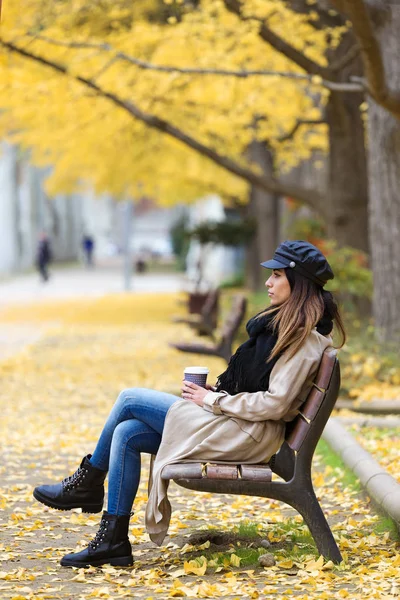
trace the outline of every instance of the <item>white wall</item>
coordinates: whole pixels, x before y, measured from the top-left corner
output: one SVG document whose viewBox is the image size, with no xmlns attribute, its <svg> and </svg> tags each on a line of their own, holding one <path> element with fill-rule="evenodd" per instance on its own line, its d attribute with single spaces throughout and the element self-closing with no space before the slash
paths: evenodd
<svg viewBox="0 0 400 600">
<path fill-rule="evenodd" d="M 0 263 L 0 272 L 7 273 L 11 272 L 16 268 L 18 263 L 17 240 L 17 229 L 16 225 L 17 219 L 16 188 L 16 150 L 8 145 L 4 145 L 0 150 L 3 152 L 0 155 L 0 238 L 1 242 Z"/>
<path fill-rule="evenodd" d="M 108 254 L 110 241 L 113 241 L 115 236 L 114 230 L 115 226 L 115 202 L 110 195 L 104 194 L 100 196 L 96 196 L 92 191 L 89 190 L 80 196 L 81 216 L 81 237 L 84 232 L 92 235 L 95 241 L 95 254 L 98 256 L 104 256 Z"/>
<path fill-rule="evenodd" d="M 223 245 L 209 244 L 201 246 L 197 240 L 191 240 L 187 257 L 186 266 L 186 274 L 189 281 L 190 290 L 197 288 L 201 291 L 216 287 L 224 281 L 235 275 L 241 266 L 241 253 L 239 249 L 228 247 Z M 190 208 L 189 217 L 189 227 L 192 228 L 204 221 L 213 221 L 218 222 L 226 219 L 223 204 L 220 198 L 216 195 L 211 195 L 200 200 Z M 199 261 L 202 265 L 202 277 L 199 285 Z"/>
<path fill-rule="evenodd" d="M 157 252 L 163 255 L 172 255 L 173 252 L 170 235 L 170 230 L 176 220 L 178 212 L 173 209 L 163 209 L 161 208 L 152 210 L 140 215 L 134 212 L 133 219 L 133 230 L 131 244 L 133 252 L 137 254 L 149 252 Z"/>
</svg>

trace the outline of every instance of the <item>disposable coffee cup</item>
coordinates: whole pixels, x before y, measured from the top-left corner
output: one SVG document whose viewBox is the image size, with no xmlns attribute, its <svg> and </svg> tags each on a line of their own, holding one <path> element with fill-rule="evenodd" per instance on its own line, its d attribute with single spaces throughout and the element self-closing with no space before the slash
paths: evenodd
<svg viewBox="0 0 400 600">
<path fill-rule="evenodd" d="M 202 387 L 205 387 L 209 370 L 207 367 L 195 366 L 186 367 L 184 371 L 184 380 L 192 382 Z"/>
</svg>

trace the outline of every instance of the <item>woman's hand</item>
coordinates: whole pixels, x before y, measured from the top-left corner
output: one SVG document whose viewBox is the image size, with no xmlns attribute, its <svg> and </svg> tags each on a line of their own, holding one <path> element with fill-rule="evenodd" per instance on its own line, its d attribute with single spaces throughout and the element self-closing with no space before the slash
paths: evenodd
<svg viewBox="0 0 400 600">
<path fill-rule="evenodd" d="M 204 398 L 208 392 L 208 390 L 196 384 L 189 381 L 184 380 L 181 388 L 182 392 L 182 397 L 186 400 L 188 400 L 202 407 L 204 403 Z"/>
</svg>

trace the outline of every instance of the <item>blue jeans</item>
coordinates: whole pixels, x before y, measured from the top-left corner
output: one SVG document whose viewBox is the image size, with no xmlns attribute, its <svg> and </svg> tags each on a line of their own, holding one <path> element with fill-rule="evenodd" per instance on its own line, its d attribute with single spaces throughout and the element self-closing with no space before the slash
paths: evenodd
<svg viewBox="0 0 400 600">
<path fill-rule="evenodd" d="M 160 445 L 166 414 L 171 405 L 180 398 L 173 395 L 145 388 L 130 388 L 122 391 L 112 409 L 104 427 L 90 461 L 93 466 L 105 471 L 109 471 L 108 496 L 108 513 L 116 515 L 129 515 L 139 486 L 141 466 L 141 452 L 156 454 Z"/>
</svg>

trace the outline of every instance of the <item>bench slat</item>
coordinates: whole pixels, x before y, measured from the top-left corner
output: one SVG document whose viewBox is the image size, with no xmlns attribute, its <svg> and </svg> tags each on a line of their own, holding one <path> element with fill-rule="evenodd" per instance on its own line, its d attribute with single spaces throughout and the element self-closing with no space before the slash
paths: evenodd
<svg viewBox="0 0 400 600">
<path fill-rule="evenodd" d="M 325 396 L 324 392 L 315 387 L 313 387 L 308 396 L 307 399 L 300 409 L 300 412 L 309 420 L 313 420 L 317 414 L 320 407 L 321 406 Z"/>
<path fill-rule="evenodd" d="M 204 479 L 227 480 L 232 480 L 240 478 L 247 481 L 262 481 L 267 482 L 272 480 L 272 472 L 270 467 L 266 464 L 260 464 L 242 465 L 238 464 L 232 465 L 225 464 L 179 463 L 165 466 L 162 472 L 162 479 Z"/>
<path fill-rule="evenodd" d="M 202 463 L 188 463 L 181 463 L 166 465 L 163 469 L 161 475 L 162 479 L 201 479 L 203 476 L 202 467 Z"/>
<path fill-rule="evenodd" d="M 266 465 L 240 465 L 240 470 L 241 478 L 244 480 L 255 481 L 270 482 L 272 479 L 272 472 L 270 468 Z"/>
<path fill-rule="evenodd" d="M 290 429 L 290 433 L 286 436 L 286 441 L 292 450 L 299 451 L 305 439 L 307 434 L 310 429 L 310 424 L 303 419 L 302 415 L 298 415 L 293 422 L 293 424 Z"/>
<path fill-rule="evenodd" d="M 247 299 L 241 295 L 235 297 L 233 303 L 232 308 L 223 326 L 220 340 L 213 344 L 189 343 L 170 343 L 171 346 L 181 351 L 200 354 L 222 356 L 228 363 L 232 354 L 232 343 L 237 332 L 245 315 L 247 304 Z"/>
<path fill-rule="evenodd" d="M 247 304 L 247 299 L 243 296 L 239 295 L 234 298 L 232 308 L 222 328 L 222 338 L 226 338 L 233 339 L 243 319 L 246 310 Z"/>
<path fill-rule="evenodd" d="M 234 479 L 238 479 L 238 466 L 236 465 L 207 464 L 206 469 L 206 476 L 208 479 L 229 480 Z"/>
<path fill-rule="evenodd" d="M 316 377 L 314 381 L 316 386 L 320 388 L 325 391 L 329 384 L 332 374 L 336 358 L 336 351 L 330 352 L 324 352 L 322 358 Z"/>
</svg>

